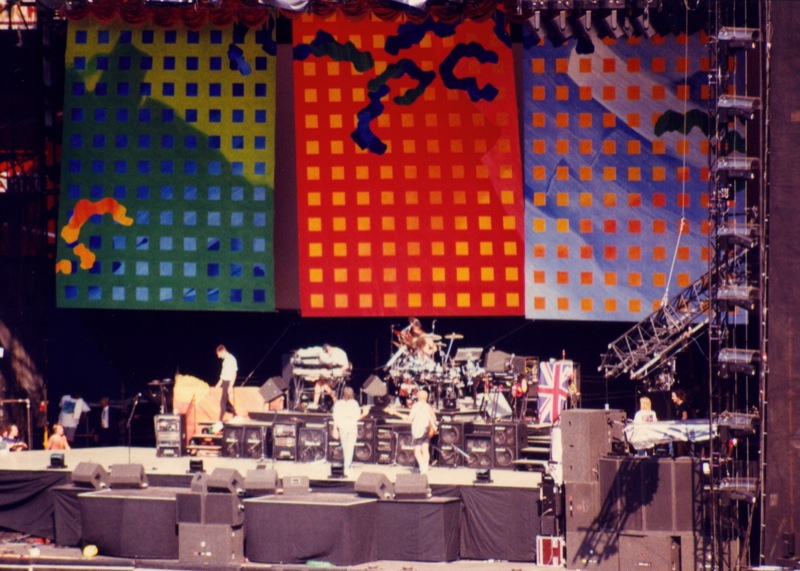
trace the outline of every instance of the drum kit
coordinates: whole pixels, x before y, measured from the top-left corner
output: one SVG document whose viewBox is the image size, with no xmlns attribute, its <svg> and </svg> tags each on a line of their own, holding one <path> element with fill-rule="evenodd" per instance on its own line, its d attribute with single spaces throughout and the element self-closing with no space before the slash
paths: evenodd
<svg viewBox="0 0 800 571">
<path fill-rule="evenodd" d="M 484 372 L 480 364 L 482 348 L 460 349 L 453 354 L 454 342 L 464 339 L 464 334 L 453 332 L 442 336 L 433 332 L 429 333 L 425 332 L 417 318 L 410 317 L 408 326 L 400 330 L 392 327 L 394 353 L 383 368 L 388 372 L 387 377 L 402 405 L 409 406 L 413 403 L 419 390 L 424 389 L 433 395 L 437 409 L 441 404 L 446 408 L 455 408 L 458 397 L 470 389 Z"/>
</svg>

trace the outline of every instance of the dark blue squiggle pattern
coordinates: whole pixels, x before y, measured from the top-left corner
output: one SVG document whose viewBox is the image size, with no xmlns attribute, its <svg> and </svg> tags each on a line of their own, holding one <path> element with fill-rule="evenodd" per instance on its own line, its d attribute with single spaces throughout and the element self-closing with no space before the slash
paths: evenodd
<svg viewBox="0 0 800 571">
<path fill-rule="evenodd" d="M 493 101 L 499 93 L 498 89 L 491 84 L 487 84 L 483 89 L 478 86 L 477 80 L 473 77 L 457 78 L 454 73 L 455 67 L 462 58 L 473 57 L 481 63 L 497 63 L 500 59 L 496 52 L 487 50 L 474 41 L 467 44 L 458 44 L 442 62 L 439 69 L 442 80 L 446 87 L 450 89 L 466 91 L 472 101 L 478 101 L 482 99 L 488 101 Z"/>
<path fill-rule="evenodd" d="M 505 45 L 510 48 L 512 44 L 512 40 L 506 26 L 506 19 L 504 14 L 499 10 L 497 10 L 493 18 L 494 22 L 493 30 L 497 38 Z"/>
<path fill-rule="evenodd" d="M 380 155 L 384 154 L 387 149 L 387 145 L 380 140 L 371 130 L 370 125 L 371 121 L 379 116 L 384 111 L 384 105 L 380 101 L 382 97 L 388 94 L 390 90 L 386 84 L 380 86 L 373 92 L 368 92 L 369 104 L 357 114 L 357 129 L 351 133 L 351 137 L 358 146 L 362 149 L 367 149 L 371 152 Z"/>
<path fill-rule="evenodd" d="M 372 55 L 368 52 L 363 52 L 357 49 L 355 45 L 351 42 L 343 44 L 336 42 L 333 36 L 325 31 L 319 30 L 314 40 L 309 44 L 300 44 L 296 46 L 293 51 L 294 60 L 302 61 L 312 55 L 319 57 L 327 55 L 336 61 L 345 61 L 351 63 L 357 71 L 362 72 L 369 70 L 374 66 L 374 61 Z"/>
<path fill-rule="evenodd" d="M 385 43 L 385 51 L 391 55 L 397 55 L 401 49 L 408 49 L 420 43 L 429 31 L 440 37 L 449 37 L 454 35 L 456 30 L 456 25 L 439 22 L 429 18 L 419 24 L 408 22 L 399 25 L 397 31 L 397 35 L 388 36 Z"/>
<path fill-rule="evenodd" d="M 394 97 L 393 101 L 400 105 L 410 105 L 416 101 L 424 92 L 427 87 L 432 83 L 436 76 L 436 73 L 432 71 L 427 72 L 420 69 L 414 61 L 404 58 L 395 63 L 388 65 L 385 71 L 377 77 L 369 81 L 367 86 L 370 91 L 376 91 L 379 87 L 387 84 L 390 79 L 396 79 L 406 75 L 418 81 L 417 87 L 407 90 L 404 94 Z"/>
<path fill-rule="evenodd" d="M 263 28 L 256 33 L 257 42 L 260 43 L 263 52 L 271 56 L 277 56 L 277 43 L 274 32 L 276 24 L 275 18 L 269 17 Z"/>
<path fill-rule="evenodd" d="M 234 44 L 230 44 L 227 53 L 231 70 L 238 70 L 242 76 L 249 76 L 253 70 L 250 65 L 246 60 L 244 56 L 243 50 Z"/>
</svg>

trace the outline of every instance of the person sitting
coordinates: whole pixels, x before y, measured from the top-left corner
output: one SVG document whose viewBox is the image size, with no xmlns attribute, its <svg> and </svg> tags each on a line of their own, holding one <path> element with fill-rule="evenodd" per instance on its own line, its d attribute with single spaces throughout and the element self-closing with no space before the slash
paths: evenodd
<svg viewBox="0 0 800 571">
<path fill-rule="evenodd" d="M 69 443 L 64 433 L 64 428 L 60 423 L 55 423 L 52 428 L 53 432 L 48 439 L 47 446 L 47 450 L 67 450 L 71 448 Z"/>
<path fill-rule="evenodd" d="M 332 402 L 336 403 L 336 394 L 332 386 L 334 381 L 341 381 L 341 378 L 348 372 L 349 366 L 349 361 L 346 352 L 342 349 L 326 343 L 322 347 L 319 357 L 320 364 L 325 370 L 315 382 L 312 408 L 319 408 L 321 400 L 324 394 L 329 396 Z"/>
<path fill-rule="evenodd" d="M 26 450 L 28 447 L 26 443 L 20 440 L 19 435 L 19 430 L 17 424 L 12 424 L 5 428 L 4 428 L 0 437 L 8 450 L 11 451 L 15 451 Z"/>
</svg>

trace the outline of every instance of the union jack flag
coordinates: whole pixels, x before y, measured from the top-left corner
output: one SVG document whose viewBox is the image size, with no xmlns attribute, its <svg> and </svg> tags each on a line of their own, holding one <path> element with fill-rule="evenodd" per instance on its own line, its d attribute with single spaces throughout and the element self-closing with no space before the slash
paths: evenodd
<svg viewBox="0 0 800 571">
<path fill-rule="evenodd" d="M 574 374 L 574 363 L 570 360 L 562 360 L 558 361 L 545 361 L 540 363 L 540 375 L 538 389 L 538 411 L 540 423 L 554 423 L 558 418 L 561 412 L 565 407 L 570 394 L 570 384 Z"/>
</svg>

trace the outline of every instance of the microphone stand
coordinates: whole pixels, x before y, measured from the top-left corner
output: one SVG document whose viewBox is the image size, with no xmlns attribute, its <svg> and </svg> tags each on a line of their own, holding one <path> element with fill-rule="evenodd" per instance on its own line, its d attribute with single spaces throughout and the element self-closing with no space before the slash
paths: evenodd
<svg viewBox="0 0 800 571">
<path fill-rule="evenodd" d="M 131 426 L 133 417 L 137 406 L 138 406 L 140 395 L 140 393 L 133 397 L 131 409 L 126 425 L 126 429 L 128 438 L 128 463 L 131 464 L 131 453 L 132 441 Z"/>
</svg>

